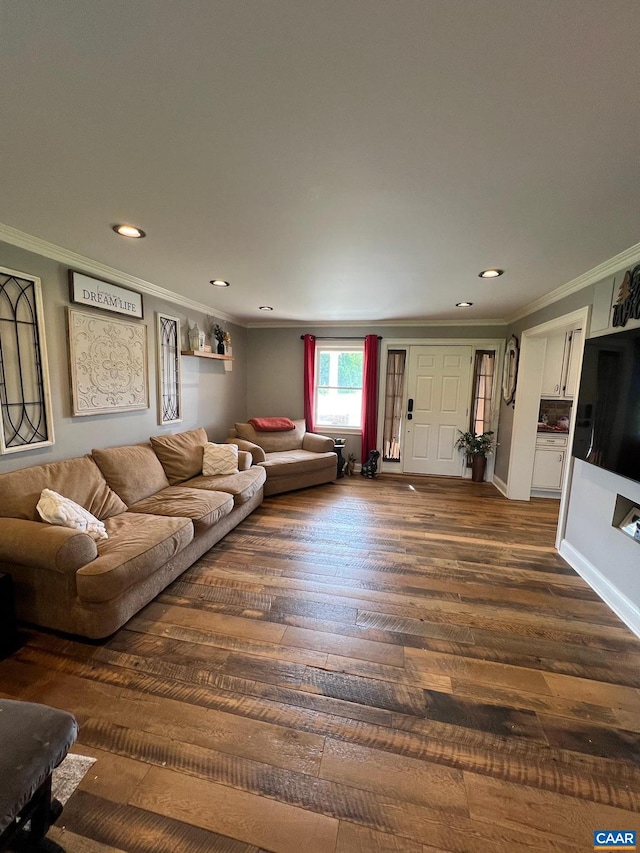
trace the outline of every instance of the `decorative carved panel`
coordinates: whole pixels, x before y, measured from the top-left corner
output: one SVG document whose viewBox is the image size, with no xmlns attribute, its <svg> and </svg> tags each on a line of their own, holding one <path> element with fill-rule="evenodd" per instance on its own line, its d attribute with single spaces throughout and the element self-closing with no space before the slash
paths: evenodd
<svg viewBox="0 0 640 853">
<path fill-rule="evenodd" d="M 144 324 L 104 318 L 96 315 L 69 309 L 69 337 L 72 401 L 72 411 L 75 416 L 102 414 L 148 408 L 147 353 L 146 328 Z"/>
</svg>

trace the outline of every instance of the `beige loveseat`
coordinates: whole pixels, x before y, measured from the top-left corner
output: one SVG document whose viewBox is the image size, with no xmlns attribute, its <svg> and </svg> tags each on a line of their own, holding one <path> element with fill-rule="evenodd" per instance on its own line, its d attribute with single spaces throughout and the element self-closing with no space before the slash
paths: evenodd
<svg viewBox="0 0 640 853">
<path fill-rule="evenodd" d="M 203 476 L 203 449 L 208 440 L 204 429 L 150 438 L 150 443 L 91 451 L 91 455 L 0 474 L 0 570 L 13 576 L 16 614 L 21 620 L 91 638 L 101 638 L 113 633 L 262 502 L 266 472 L 258 466 L 252 466 L 250 454 L 238 453 L 238 474 Z M 40 521 L 36 508 L 42 489 L 51 489 L 81 505 L 104 523 L 109 538 L 97 542 L 86 533 Z"/>
<path fill-rule="evenodd" d="M 294 430 L 271 432 L 258 431 L 249 423 L 236 423 L 235 428 L 229 431 L 228 443 L 235 444 L 238 448 L 251 453 L 254 466 L 259 466 L 265 469 L 267 477 L 264 489 L 265 496 L 330 482 L 336 479 L 337 471 L 337 456 L 334 450 L 334 443 L 331 438 L 306 431 L 306 424 L 304 420 L 293 421 Z"/>
</svg>

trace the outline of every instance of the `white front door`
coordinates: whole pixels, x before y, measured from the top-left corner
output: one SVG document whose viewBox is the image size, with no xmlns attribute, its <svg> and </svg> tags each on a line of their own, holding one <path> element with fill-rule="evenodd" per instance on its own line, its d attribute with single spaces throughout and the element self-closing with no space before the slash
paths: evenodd
<svg viewBox="0 0 640 853">
<path fill-rule="evenodd" d="M 437 475 L 462 476 L 464 457 L 454 446 L 459 430 L 467 431 L 469 427 L 469 413 L 472 364 L 472 346 L 443 346 L 411 346 L 409 356 L 407 407 L 405 414 L 405 430 L 404 472 Z"/>
</svg>

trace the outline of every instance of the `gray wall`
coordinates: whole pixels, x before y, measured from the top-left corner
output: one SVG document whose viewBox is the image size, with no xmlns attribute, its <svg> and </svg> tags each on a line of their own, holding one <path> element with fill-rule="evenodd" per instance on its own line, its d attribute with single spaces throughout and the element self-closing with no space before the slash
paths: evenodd
<svg viewBox="0 0 640 853">
<path fill-rule="evenodd" d="M 504 326 L 374 326 L 368 327 L 317 327 L 309 326 L 273 328 L 251 328 L 248 332 L 248 379 L 247 409 L 249 417 L 268 416 L 286 416 L 294 419 L 303 417 L 303 341 L 299 338 L 305 334 L 313 334 L 320 338 L 332 336 L 362 338 L 368 334 L 376 334 L 386 339 L 446 339 L 503 338 Z M 353 453 L 359 460 L 361 453 L 361 436 L 346 435 L 346 453 Z"/>
<path fill-rule="evenodd" d="M 72 417 L 69 378 L 66 310 L 69 305 L 68 267 L 55 261 L 0 242 L 0 266 L 40 277 L 43 297 L 45 329 L 51 386 L 55 444 L 49 447 L 0 456 L 0 472 L 58 460 L 87 453 L 93 448 L 126 444 L 144 441 L 151 435 L 179 431 L 204 425 L 211 440 L 223 441 L 234 421 L 246 419 L 247 369 L 246 329 L 221 322 L 231 333 L 234 359 L 232 372 L 225 372 L 222 361 L 182 357 L 182 377 L 184 417 L 183 422 L 162 427 L 158 425 L 157 413 L 155 312 L 159 310 L 181 318 L 185 350 L 187 324 L 197 323 L 201 329 L 207 326 L 207 315 L 143 294 L 144 322 L 147 326 L 150 406 L 147 410 L 94 416 Z M 92 310 L 77 305 L 80 310 Z M 107 317 L 107 312 L 95 312 Z"/>
<path fill-rule="evenodd" d="M 300 338 L 303 334 L 313 334 L 320 338 L 336 336 L 362 339 L 366 334 L 376 334 L 385 339 L 408 339 L 503 338 L 505 326 L 424 326 L 318 327 L 302 326 L 294 328 L 252 328 L 248 330 L 248 360 L 247 409 L 250 417 L 283 415 L 294 418 L 303 418 L 303 343 Z"/>
</svg>

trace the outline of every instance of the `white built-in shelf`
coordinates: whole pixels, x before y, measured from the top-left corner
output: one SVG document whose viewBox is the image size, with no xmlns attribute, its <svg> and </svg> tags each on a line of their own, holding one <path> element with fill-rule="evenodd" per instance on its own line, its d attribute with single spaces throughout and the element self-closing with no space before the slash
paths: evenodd
<svg viewBox="0 0 640 853">
<path fill-rule="evenodd" d="M 215 353 L 203 351 L 195 351 L 190 350 L 186 351 L 181 351 L 181 355 L 221 360 L 224 361 L 232 361 L 234 360 L 233 356 L 222 355 Z"/>
</svg>

